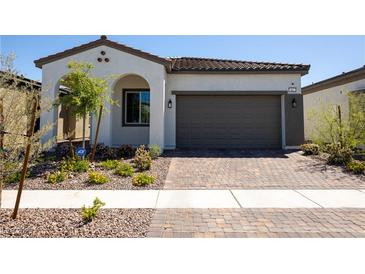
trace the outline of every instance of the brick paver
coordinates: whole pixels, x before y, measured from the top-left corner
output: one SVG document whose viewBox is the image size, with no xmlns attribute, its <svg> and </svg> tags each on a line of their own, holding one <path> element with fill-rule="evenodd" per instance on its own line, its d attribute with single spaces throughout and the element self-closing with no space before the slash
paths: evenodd
<svg viewBox="0 0 365 274">
<path fill-rule="evenodd" d="M 155 213 L 148 233 L 148 237 L 365 237 L 365 209 L 158 209 Z"/>
<path fill-rule="evenodd" d="M 276 150 L 236 150 L 232 151 L 228 150 L 204 151 L 177 151 L 172 153 L 173 158 L 171 162 L 164 189 L 294 189 L 331 189 L 340 188 L 344 189 L 359 188 L 365 188 L 365 176 L 359 176 L 344 172 L 341 167 L 329 166 L 320 161 L 301 155 L 301 152 L 288 152 Z"/>
</svg>

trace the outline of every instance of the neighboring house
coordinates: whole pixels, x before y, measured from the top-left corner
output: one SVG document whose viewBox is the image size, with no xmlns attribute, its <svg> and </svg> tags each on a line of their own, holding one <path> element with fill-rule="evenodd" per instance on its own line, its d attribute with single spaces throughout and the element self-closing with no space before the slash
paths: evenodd
<svg viewBox="0 0 365 274">
<path fill-rule="evenodd" d="M 308 140 L 312 139 L 314 134 L 315 124 L 317 120 L 313 117 L 313 113 L 316 113 L 324 109 L 329 106 L 340 106 L 342 115 L 344 118 L 348 117 L 350 108 L 349 104 L 348 95 L 349 92 L 365 92 L 365 66 L 362 67 L 330 78 L 329 78 L 302 88 L 302 92 L 304 97 L 305 137 Z"/>
<path fill-rule="evenodd" d="M 21 90 L 27 90 L 40 91 L 41 89 L 41 83 L 37 81 L 27 78 L 22 75 L 10 74 L 7 72 L 0 71 L 0 74 L 5 75 L 4 78 L 9 85 L 8 87 L 12 89 L 15 88 L 17 89 L 13 91 L 16 92 L 17 104 L 24 104 L 25 109 L 27 107 L 26 103 L 26 98 L 23 93 L 23 96 Z M 36 121 L 34 130 L 35 132 L 39 130 L 40 126 L 40 120 L 39 117 Z M 26 123 L 27 119 L 25 118 L 24 122 Z M 0 103 L 4 103 L 1 100 L 0 101 Z M 6 106 L 6 102 L 4 102 L 5 104 Z M 0 109 L 1 111 L 1 107 L 0 105 Z M 0 110 L 0 114 L 1 116 L 1 112 Z"/>
<path fill-rule="evenodd" d="M 95 67 L 93 72 L 95 76 L 106 78 L 113 93 L 113 97 L 120 105 L 106 106 L 111 110 L 105 113 L 102 119 L 99 142 L 111 146 L 149 144 L 159 144 L 163 149 L 186 148 L 295 148 L 304 141 L 303 98 L 301 91 L 301 77 L 309 72 L 310 65 L 255 62 L 188 57 L 174 58 L 163 58 L 108 40 L 104 35 L 100 39 L 35 61 L 36 66 L 42 69 L 42 84 L 44 93 L 52 98 L 56 97 L 60 79 L 68 72 L 67 63 L 72 60 L 93 63 Z M 58 114 L 55 109 L 41 115 L 41 124 L 58 121 Z M 91 137 L 95 132 L 97 119 L 93 115 L 91 123 Z M 51 138 L 56 134 L 55 130 L 43 139 Z"/>
</svg>

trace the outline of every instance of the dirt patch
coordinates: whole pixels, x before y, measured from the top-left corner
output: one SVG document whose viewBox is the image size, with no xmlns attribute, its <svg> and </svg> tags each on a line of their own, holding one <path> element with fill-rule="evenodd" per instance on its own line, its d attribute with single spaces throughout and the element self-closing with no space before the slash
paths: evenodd
<svg viewBox="0 0 365 274">
<path fill-rule="evenodd" d="M 11 219 L 12 210 L 8 209 L 0 209 L 0 238 L 62 238 L 95 237 L 109 238 L 112 237 L 124 237 L 128 238 L 141 237 L 145 237 L 149 228 L 154 209 L 102 209 L 98 212 L 98 216 L 91 222 L 85 224 L 81 219 L 80 209 L 21 209 L 16 220 Z"/>
</svg>

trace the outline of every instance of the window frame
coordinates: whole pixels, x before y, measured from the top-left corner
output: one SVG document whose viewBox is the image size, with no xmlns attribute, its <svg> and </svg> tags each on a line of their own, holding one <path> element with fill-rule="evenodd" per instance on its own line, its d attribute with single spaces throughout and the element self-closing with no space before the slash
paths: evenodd
<svg viewBox="0 0 365 274">
<path fill-rule="evenodd" d="M 138 93 L 139 95 L 139 121 L 141 121 L 141 94 L 142 92 L 146 92 L 150 93 L 150 89 L 142 88 L 134 88 L 132 89 L 123 89 L 122 92 L 122 126 L 125 127 L 148 127 L 150 126 L 150 122 L 146 123 L 131 123 L 127 122 L 127 94 L 132 93 Z"/>
</svg>

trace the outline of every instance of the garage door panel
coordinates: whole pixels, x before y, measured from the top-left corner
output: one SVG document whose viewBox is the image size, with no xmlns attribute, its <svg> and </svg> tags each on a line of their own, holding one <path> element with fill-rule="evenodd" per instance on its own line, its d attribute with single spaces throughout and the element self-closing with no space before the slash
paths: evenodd
<svg viewBox="0 0 365 274">
<path fill-rule="evenodd" d="M 277 148 L 281 146 L 281 105 L 279 96 L 178 96 L 177 97 L 176 124 L 176 129 L 177 147 L 228 148 Z"/>
</svg>

